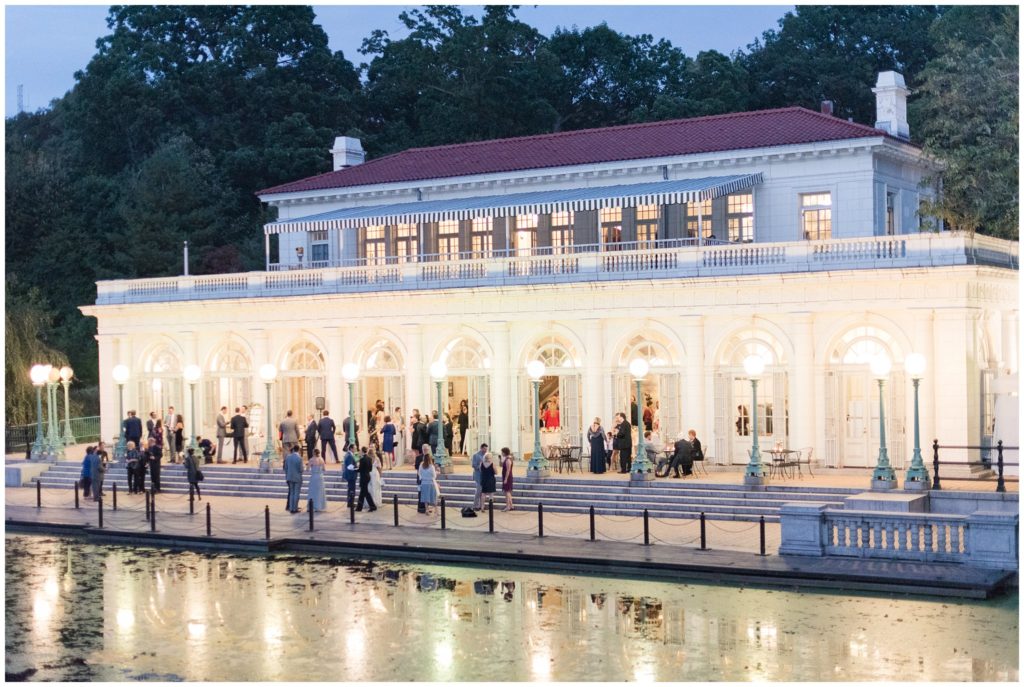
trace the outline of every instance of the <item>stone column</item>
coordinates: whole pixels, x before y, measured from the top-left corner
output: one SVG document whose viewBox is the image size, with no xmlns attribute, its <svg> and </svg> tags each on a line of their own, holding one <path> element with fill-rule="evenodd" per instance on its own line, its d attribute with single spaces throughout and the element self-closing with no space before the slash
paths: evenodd
<svg viewBox="0 0 1024 687">
<path fill-rule="evenodd" d="M 602 377 L 606 376 L 603 361 L 604 352 L 603 325 L 601 319 L 593 319 L 585 321 L 585 343 L 586 347 L 585 356 L 583 405 L 582 410 L 583 415 L 582 420 L 585 441 L 586 431 L 595 417 L 601 417 L 604 423 L 610 423 L 610 419 L 602 415 L 602 394 L 603 388 Z"/>
<path fill-rule="evenodd" d="M 978 438 L 977 424 L 979 416 L 977 382 L 971 383 L 971 375 L 977 376 L 977 364 L 970 362 L 975 354 L 973 343 L 973 328 L 976 324 L 976 319 L 963 309 L 936 310 L 933 322 L 933 336 L 934 358 L 929 367 L 940 371 L 941 383 L 930 383 L 932 399 L 934 406 L 934 432 L 941 445 L 975 445 Z M 940 452 L 940 460 L 967 461 L 968 451 L 947 449 Z"/>
<path fill-rule="evenodd" d="M 251 397 L 249 403 L 266 405 L 266 384 L 259 376 L 259 368 L 266 363 L 278 363 L 270 359 L 269 332 L 263 329 L 251 330 L 251 338 L 254 354 L 251 382 Z M 250 415 L 249 435 L 247 444 L 250 460 L 259 461 L 258 453 L 263 450 L 264 442 L 267 435 L 261 440 L 252 424 Z M 260 429 L 265 433 L 269 427 L 275 424 L 268 410 L 276 416 L 280 414 L 280 408 L 264 408 L 264 418 L 263 425 Z M 276 399 L 285 398 L 285 394 L 281 391 L 280 385 L 285 383 L 279 372 L 272 391 L 272 403 L 277 403 Z M 234 408 L 229 408 L 229 419 L 234 412 Z"/>
<path fill-rule="evenodd" d="M 405 403 L 409 406 L 403 409 L 403 414 L 407 422 L 411 418 L 412 408 L 419 408 L 421 412 L 426 412 L 429 398 L 424 391 L 423 382 L 427 374 L 428 365 L 424 365 L 422 354 L 423 340 L 422 325 L 412 324 L 402 327 L 408 356 L 406 363 L 406 396 Z"/>
<path fill-rule="evenodd" d="M 347 391 L 342 375 L 342 367 L 347 362 L 344 349 L 342 331 L 340 327 L 328 327 L 326 331 L 326 367 L 325 406 L 330 412 L 336 423 L 340 426 L 342 416 L 347 412 Z M 305 425 L 305 418 L 295 418 L 303 428 Z"/>
<path fill-rule="evenodd" d="M 709 407 L 713 408 L 714 399 L 708 399 L 706 381 L 708 374 L 713 374 L 713 368 L 705 359 L 705 332 L 703 316 L 684 318 L 682 325 L 683 337 L 685 348 L 685 377 L 681 382 L 684 388 L 683 404 L 680 410 L 680 422 L 683 429 L 694 428 L 702 439 L 705 454 L 712 454 L 714 445 L 713 430 L 707 418 L 713 418 L 713 413 L 709 416 L 706 411 Z"/>
<path fill-rule="evenodd" d="M 491 415 L 492 419 L 491 440 L 495 447 L 509 446 L 515 448 L 518 438 L 516 418 L 518 395 L 512 391 L 513 366 L 510 360 L 510 336 L 508 323 L 500 322 L 493 328 L 491 335 L 491 342 L 495 356 L 492 375 L 491 390 Z"/>
<path fill-rule="evenodd" d="M 203 435 L 204 431 L 198 419 L 203 414 L 202 399 L 202 391 L 205 374 L 205 370 L 204 373 L 194 387 L 182 376 L 182 392 L 181 405 L 178 411 L 184 418 L 183 442 L 187 448 L 191 436 Z M 199 358 L 198 347 L 198 338 L 195 331 L 185 331 L 181 333 L 184 356 L 183 368 L 191 363 L 201 367 Z M 185 450 L 181 447 L 177 447 L 180 452 Z M 195 417 L 193 417 L 193 408 L 195 408 Z"/>
<path fill-rule="evenodd" d="M 101 438 L 110 443 L 115 443 L 119 432 L 121 418 L 118 417 L 118 393 L 117 384 L 113 381 L 112 372 L 113 367 L 122 362 L 131 368 L 132 375 L 125 387 L 137 386 L 138 382 L 137 378 L 139 368 L 134 365 L 134 361 L 118 359 L 119 338 L 106 335 L 96 335 L 96 339 L 98 343 L 98 368 L 100 411 L 100 426 Z M 46 408 L 44 397 L 44 413 Z M 44 385 L 44 394 L 46 389 Z"/>
<path fill-rule="evenodd" d="M 816 403 L 814 378 L 815 358 L 813 335 L 813 316 L 809 313 L 795 313 L 792 318 L 791 330 L 793 339 L 794 354 L 788 368 L 790 379 L 788 393 L 789 405 L 790 447 L 798 449 L 814 446 L 818 417 L 822 414 L 820 406 Z M 814 449 L 820 456 L 823 447 Z"/>
</svg>

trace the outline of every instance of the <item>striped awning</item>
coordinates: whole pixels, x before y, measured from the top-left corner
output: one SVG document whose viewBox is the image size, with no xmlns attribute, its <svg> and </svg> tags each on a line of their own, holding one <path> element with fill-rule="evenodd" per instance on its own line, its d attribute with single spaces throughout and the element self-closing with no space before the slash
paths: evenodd
<svg viewBox="0 0 1024 687">
<path fill-rule="evenodd" d="M 602 207 L 626 207 L 638 205 L 658 205 L 699 202 L 744 190 L 763 182 L 763 173 L 663 181 L 638 184 L 565 189 L 441 200 L 414 201 L 395 204 L 347 208 L 294 219 L 282 220 L 264 225 L 265 233 L 270 234 L 356 228 L 364 226 L 419 223 L 524 214 L 544 214 L 554 212 L 593 210 Z"/>
</svg>

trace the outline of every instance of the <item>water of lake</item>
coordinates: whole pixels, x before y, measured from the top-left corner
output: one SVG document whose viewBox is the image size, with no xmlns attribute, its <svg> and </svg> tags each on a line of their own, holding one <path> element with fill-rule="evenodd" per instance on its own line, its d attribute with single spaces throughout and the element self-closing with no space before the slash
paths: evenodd
<svg viewBox="0 0 1024 687">
<path fill-rule="evenodd" d="M 983 602 L 865 595 L 829 594 L 464 567 L 304 557 L 194 553 L 121 546 L 99 546 L 57 537 L 6 535 L 6 673 L 8 679 L 118 681 L 126 680 L 517 681 L 895 680 L 1014 681 L 1018 679 L 1018 594 Z"/>
</svg>

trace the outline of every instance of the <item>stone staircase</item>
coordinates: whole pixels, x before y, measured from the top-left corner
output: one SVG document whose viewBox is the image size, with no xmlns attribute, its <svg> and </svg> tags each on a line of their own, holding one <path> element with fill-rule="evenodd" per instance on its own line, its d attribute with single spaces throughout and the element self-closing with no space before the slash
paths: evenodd
<svg viewBox="0 0 1024 687">
<path fill-rule="evenodd" d="M 515 493 L 516 509 L 532 510 L 542 502 L 546 511 L 560 513 L 587 513 L 592 504 L 597 515 L 640 516 L 646 507 L 653 518 L 697 518 L 702 511 L 708 519 L 751 521 L 763 516 L 767 522 L 777 522 L 782 504 L 803 501 L 825 502 L 840 507 L 847 496 L 864 491 L 860 489 L 791 485 L 772 485 L 756 491 L 734 484 L 714 484 L 675 480 L 660 480 L 640 486 L 631 486 L 628 480 L 614 481 L 597 479 L 552 477 L 540 483 L 527 482 L 521 471 L 517 471 Z M 205 479 L 201 484 L 202 494 L 207 495 L 262 498 L 268 500 L 284 500 L 288 491 L 280 469 L 271 474 L 260 473 L 256 467 L 233 467 L 208 465 L 203 467 Z M 447 475 L 439 481 L 448 507 L 456 509 L 471 505 L 475 487 L 468 474 Z M 395 494 L 403 505 L 416 502 L 417 487 L 414 473 L 402 470 L 385 473 L 384 499 L 388 506 Z M 59 462 L 38 478 L 44 488 L 71 490 L 80 473 L 80 465 Z M 163 492 L 175 494 L 188 494 L 188 486 L 183 465 L 163 464 L 161 474 Z M 344 502 L 347 488 L 333 464 L 325 477 L 328 502 Z M 119 491 L 127 488 L 125 469 L 114 466 L 106 473 L 106 491 L 116 481 Z M 499 491 L 495 496 L 495 507 L 501 507 L 505 501 Z M 306 500 L 307 475 L 304 481 L 302 500 Z"/>
</svg>

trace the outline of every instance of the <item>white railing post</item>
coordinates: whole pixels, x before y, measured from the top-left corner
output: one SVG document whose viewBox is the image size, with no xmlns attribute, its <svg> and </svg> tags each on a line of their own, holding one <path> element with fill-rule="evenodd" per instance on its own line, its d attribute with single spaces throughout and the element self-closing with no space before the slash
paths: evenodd
<svg viewBox="0 0 1024 687">
<path fill-rule="evenodd" d="M 968 516 L 964 536 L 966 540 L 964 547 L 968 559 L 971 563 L 980 567 L 1008 570 L 1017 570 L 1019 562 L 1019 554 L 1017 533 L 1019 518 L 1018 513 L 977 511 Z"/>
<path fill-rule="evenodd" d="M 779 551 L 780 555 L 796 555 L 823 556 L 829 536 L 824 515 L 829 504 L 817 502 L 787 503 L 780 508 L 780 520 L 782 536 Z"/>
</svg>

